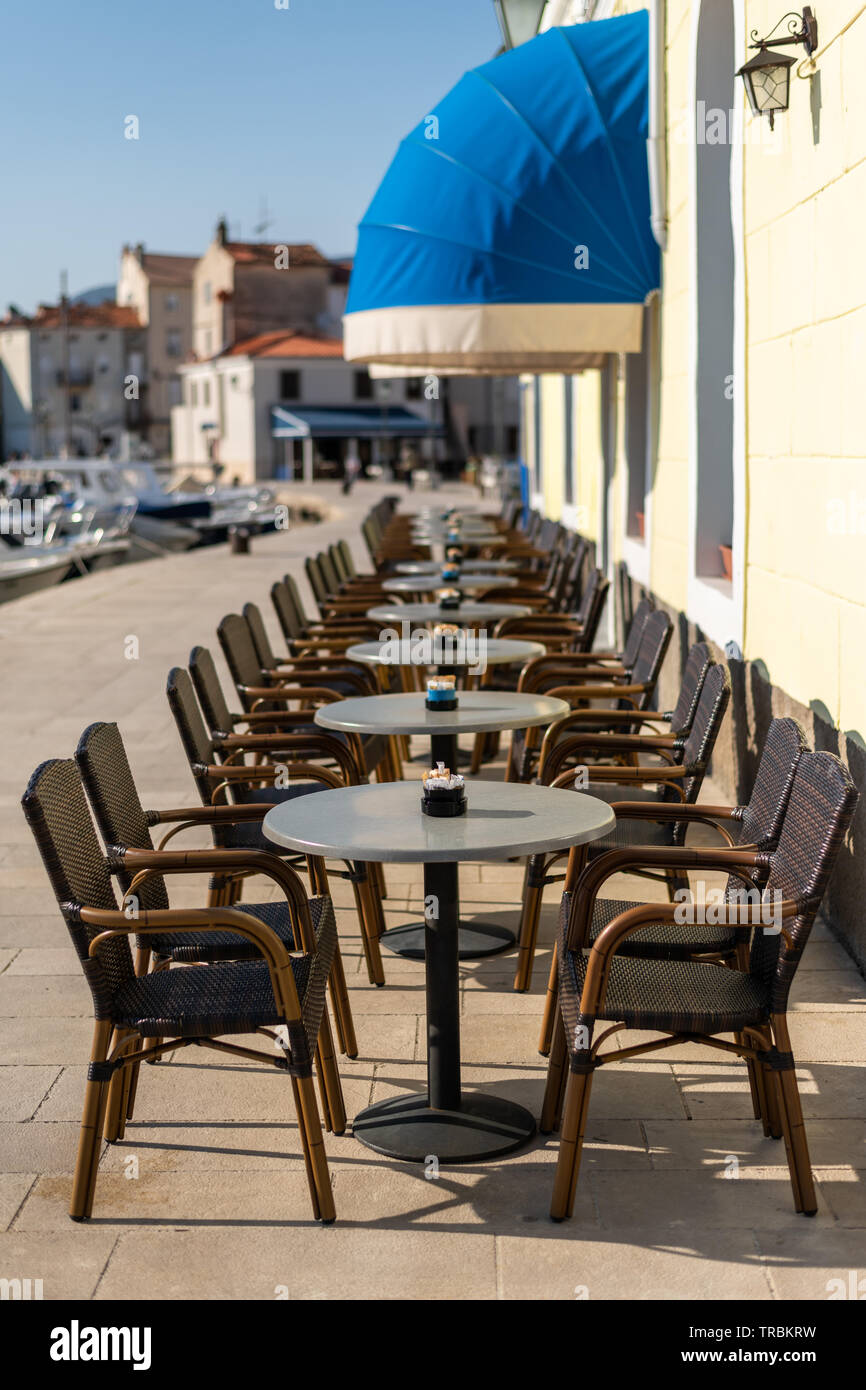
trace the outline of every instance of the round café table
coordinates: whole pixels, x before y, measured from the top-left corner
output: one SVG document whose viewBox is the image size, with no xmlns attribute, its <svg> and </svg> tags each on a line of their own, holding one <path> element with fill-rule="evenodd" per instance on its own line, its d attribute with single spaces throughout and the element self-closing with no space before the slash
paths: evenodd
<svg viewBox="0 0 866 1390">
<path fill-rule="evenodd" d="M 455 672 L 468 667 L 476 667 L 480 656 L 486 666 L 521 664 L 545 654 L 547 649 L 543 644 L 531 641 L 512 639 L 487 639 L 483 651 L 458 637 L 456 641 L 445 638 L 432 639 L 432 656 L 443 655 L 443 661 L 420 662 L 413 660 L 411 639 L 407 642 L 404 661 L 403 642 L 400 643 L 399 660 L 394 661 L 394 643 L 374 641 L 359 643 L 346 649 L 345 659 L 363 664 L 378 666 L 398 665 L 435 667 L 440 674 Z"/>
<path fill-rule="evenodd" d="M 451 587 L 458 588 L 462 591 L 480 590 L 496 587 L 515 587 L 518 581 L 514 578 L 493 573 L 475 572 L 462 572 L 458 578 L 452 580 L 441 577 L 441 567 L 439 574 L 432 574 L 413 576 L 398 576 L 384 581 L 381 586 L 386 592 L 403 593 L 432 592 L 440 588 Z"/>
<path fill-rule="evenodd" d="M 501 860 L 591 842 L 609 832 L 615 819 L 606 802 L 579 792 L 525 784 L 480 782 L 471 784 L 467 813 L 454 818 L 433 818 L 422 814 L 420 783 L 365 784 L 326 791 L 272 808 L 263 821 L 264 834 L 274 843 L 304 854 L 366 862 L 419 862 L 424 865 L 427 1038 L 427 1093 L 392 1096 L 363 1110 L 352 1123 L 355 1137 L 377 1152 L 406 1161 L 423 1162 L 432 1154 L 445 1165 L 490 1159 L 523 1146 L 535 1132 L 534 1118 L 522 1107 L 501 1098 L 462 1090 L 459 1026 L 458 863 L 467 860 Z"/>
<path fill-rule="evenodd" d="M 512 560 L 499 560 L 483 559 L 464 559 L 459 562 L 460 567 L 464 573 L 477 571 L 502 573 L 519 568 L 517 562 Z M 428 560 L 430 561 L 417 561 L 401 562 L 395 565 L 395 572 L 400 575 L 419 575 L 440 574 L 444 561 Z"/>
<path fill-rule="evenodd" d="M 458 734 L 463 733 L 483 733 L 548 724 L 570 712 L 567 702 L 551 696 L 483 690 L 460 692 L 456 710 L 434 711 L 427 708 L 423 691 L 358 697 L 336 701 L 316 710 L 315 722 L 325 728 L 343 732 L 386 735 L 428 735 L 431 741 L 431 766 L 440 761 L 454 772 L 458 765 Z M 476 959 L 499 953 L 514 946 L 515 934 L 500 925 L 473 921 L 459 926 L 459 958 Z M 396 953 L 412 959 L 422 959 L 425 948 L 424 922 L 391 929 L 383 934 L 380 942 Z M 421 797 L 420 782 L 416 782 L 417 795 Z M 482 783 L 472 782 L 473 789 Z"/>
<path fill-rule="evenodd" d="M 494 547 L 500 549 L 506 546 L 506 539 L 496 532 L 490 534 L 474 531 L 462 532 L 456 541 L 450 540 L 448 531 L 434 531 L 426 529 L 410 531 L 410 538 L 415 545 L 448 547 L 456 545 L 464 549 L 469 548 L 481 549 Z"/>
<path fill-rule="evenodd" d="M 469 602 L 462 603 L 455 608 L 444 609 L 437 603 L 416 602 L 390 606 L 380 605 L 371 608 L 366 614 L 367 619 L 392 626 L 404 622 L 433 622 L 454 623 L 460 625 L 474 625 L 487 623 L 510 617 L 525 617 L 531 615 L 531 610 L 525 606 L 502 602 Z"/>
</svg>

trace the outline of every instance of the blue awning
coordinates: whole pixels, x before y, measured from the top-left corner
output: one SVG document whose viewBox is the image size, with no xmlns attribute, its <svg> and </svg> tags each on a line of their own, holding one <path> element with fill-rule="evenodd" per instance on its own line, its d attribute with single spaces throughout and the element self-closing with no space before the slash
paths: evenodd
<svg viewBox="0 0 866 1390">
<path fill-rule="evenodd" d="M 369 438 L 385 436 L 411 438 L 443 434 L 442 427 L 405 408 L 397 406 L 384 407 L 374 404 L 349 407 L 299 407 L 271 406 L 271 434 L 273 438 Z"/>
<path fill-rule="evenodd" d="M 647 150 L 649 13 L 642 12 L 552 30 L 468 73 L 402 143 L 361 224 L 344 324 L 346 358 L 393 365 L 492 370 L 574 370 L 593 354 L 640 349 L 643 304 L 660 283 L 660 253 L 651 229 Z"/>
</svg>

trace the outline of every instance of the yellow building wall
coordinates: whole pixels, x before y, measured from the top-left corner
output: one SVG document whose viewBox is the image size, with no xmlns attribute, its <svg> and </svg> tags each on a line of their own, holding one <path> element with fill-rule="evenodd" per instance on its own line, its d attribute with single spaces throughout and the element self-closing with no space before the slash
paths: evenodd
<svg viewBox="0 0 866 1390">
<path fill-rule="evenodd" d="M 854 0 L 829 0 L 818 8 L 819 45 L 831 44 L 817 59 L 820 81 L 791 79 L 790 110 L 777 120 L 774 136 L 746 146 L 744 207 L 747 286 L 749 537 L 746 580 L 746 655 L 764 660 L 772 681 L 803 703 L 822 701 L 839 727 L 866 735 L 866 263 L 862 234 L 866 205 L 866 13 L 836 42 L 829 42 L 856 12 Z M 746 26 L 764 32 L 779 16 L 763 1 L 748 6 Z"/>
</svg>

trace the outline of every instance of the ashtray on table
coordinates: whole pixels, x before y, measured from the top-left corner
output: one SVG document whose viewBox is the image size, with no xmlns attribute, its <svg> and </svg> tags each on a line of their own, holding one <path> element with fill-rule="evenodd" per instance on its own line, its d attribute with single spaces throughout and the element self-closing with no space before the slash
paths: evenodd
<svg viewBox="0 0 866 1390">
<path fill-rule="evenodd" d="M 453 610 L 459 608 L 463 597 L 462 592 L 457 588 L 448 587 L 437 590 L 435 596 L 437 600 L 440 610 L 445 611 Z"/>
<path fill-rule="evenodd" d="M 437 676 L 427 679 L 427 690 L 425 702 L 427 708 L 434 711 L 448 711 L 457 708 L 458 702 L 456 686 L 456 677 L 452 675 Z"/>
<path fill-rule="evenodd" d="M 439 761 L 436 768 L 423 774 L 423 791 L 421 801 L 422 813 L 435 817 L 452 817 L 464 814 L 468 803 L 465 793 L 463 775 L 453 774 Z"/>
</svg>

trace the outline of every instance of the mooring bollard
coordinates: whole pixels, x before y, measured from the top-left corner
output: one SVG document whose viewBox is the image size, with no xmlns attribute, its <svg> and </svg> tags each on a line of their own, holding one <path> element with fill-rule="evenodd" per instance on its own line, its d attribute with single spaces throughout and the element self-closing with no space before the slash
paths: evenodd
<svg viewBox="0 0 866 1390">
<path fill-rule="evenodd" d="M 246 554 L 250 553 L 250 534 L 249 530 L 243 527 L 233 526 L 229 528 L 229 536 L 230 552 L 233 554 Z"/>
</svg>

